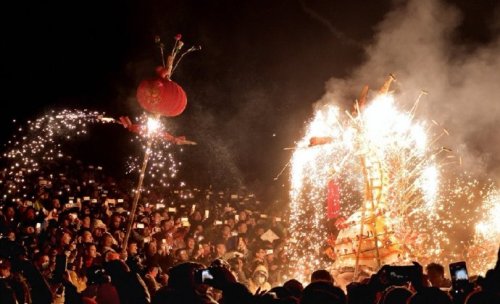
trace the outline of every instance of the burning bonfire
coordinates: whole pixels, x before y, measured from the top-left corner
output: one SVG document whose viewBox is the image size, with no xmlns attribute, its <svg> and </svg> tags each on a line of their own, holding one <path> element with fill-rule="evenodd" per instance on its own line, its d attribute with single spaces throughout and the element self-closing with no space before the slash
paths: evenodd
<svg viewBox="0 0 500 304">
<path fill-rule="evenodd" d="M 361 269 L 377 270 L 381 265 L 436 256 L 442 252 L 443 244 L 447 239 L 438 227 L 441 207 L 438 199 L 440 167 L 439 157 L 451 157 L 447 148 L 434 147 L 435 142 L 448 132 L 444 129 L 431 136 L 427 134 L 438 124 L 415 120 L 414 115 L 423 92 L 409 111 L 404 112 L 398 109 L 393 94 L 388 90 L 395 79 L 391 74 L 374 98 L 368 101 L 368 87 L 363 88 L 360 98 L 354 103 L 353 110 L 342 113 L 336 105 L 328 104 L 318 110 L 308 127 L 305 137 L 298 143 L 291 161 L 291 204 L 290 227 L 291 238 L 288 249 L 296 277 L 307 280 L 310 271 L 331 266 L 331 262 L 321 258 L 325 247 L 325 240 L 329 240 L 332 249 L 329 254 L 334 260 L 333 269 L 351 269 L 356 277 Z"/>
</svg>

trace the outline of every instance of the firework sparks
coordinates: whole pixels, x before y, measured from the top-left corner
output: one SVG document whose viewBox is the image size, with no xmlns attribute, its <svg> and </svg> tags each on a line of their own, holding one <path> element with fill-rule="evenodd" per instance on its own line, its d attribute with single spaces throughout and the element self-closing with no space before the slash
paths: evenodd
<svg viewBox="0 0 500 304">
<path fill-rule="evenodd" d="M 145 182 L 145 191 L 150 193 L 150 189 L 157 187 L 167 188 L 171 186 L 171 180 L 177 176 L 179 166 L 182 164 L 175 160 L 172 143 L 162 138 L 162 134 L 165 130 L 165 127 L 158 118 L 154 118 L 144 115 L 136 119 L 140 125 L 146 125 L 147 129 L 137 135 L 131 141 L 140 144 L 144 152 L 147 148 L 147 142 L 148 138 L 152 139 L 151 148 L 146 175 L 148 177 Z M 141 165 L 142 158 L 138 156 L 130 156 L 127 161 L 127 173 L 140 173 Z M 182 147 L 177 151 L 182 152 Z"/>
<path fill-rule="evenodd" d="M 25 183 L 27 176 L 40 170 L 43 165 L 65 157 L 60 142 L 87 134 L 87 128 L 89 124 L 107 122 L 101 120 L 104 114 L 85 110 L 64 110 L 59 112 L 53 111 L 33 121 L 28 121 L 26 125 L 18 128 L 18 132 L 6 145 L 6 151 L 2 156 L 9 164 L 3 171 L 4 184 L 8 184 L 8 192 L 11 199 L 26 198 L 29 189 Z M 5 194 L 3 199 L 9 199 Z"/>
<path fill-rule="evenodd" d="M 328 236 L 325 224 L 325 214 L 326 186 L 329 180 L 335 179 L 340 184 L 340 194 L 342 202 L 341 217 L 348 219 L 347 225 L 355 226 L 354 219 L 350 217 L 357 212 L 364 201 L 367 212 L 378 213 L 384 220 L 384 224 L 377 223 L 380 229 L 392 234 L 400 243 L 400 256 L 411 253 L 413 255 L 426 254 L 430 251 L 438 253 L 441 249 L 436 232 L 431 233 L 433 224 L 428 215 L 433 214 L 437 217 L 440 168 L 436 159 L 443 150 L 435 151 L 429 143 L 428 127 L 426 123 L 414 121 L 413 111 L 403 112 L 396 107 L 392 94 L 379 94 L 366 108 L 358 110 L 357 115 L 342 115 L 338 107 L 330 103 L 317 111 L 306 132 L 306 136 L 298 143 L 291 162 L 291 211 L 290 220 L 291 240 L 287 246 L 298 278 L 305 279 L 310 271 L 323 266 L 319 258 L 320 251 Z M 329 138 L 328 142 L 320 145 L 312 145 L 312 138 L 325 137 Z M 351 252 L 346 249 L 345 255 L 353 254 L 357 245 L 355 240 L 346 240 L 353 243 Z M 338 261 L 345 252 L 336 251 Z M 377 246 L 385 247 L 379 239 Z M 376 239 L 380 232 L 376 232 Z"/>
<path fill-rule="evenodd" d="M 75 138 L 87 135 L 89 126 L 97 124 L 118 123 L 115 119 L 107 117 L 102 112 L 83 110 L 64 110 L 60 111 L 53 111 L 27 123 L 16 130 L 18 131 L 6 145 L 6 151 L 2 154 L 6 167 L 2 170 L 1 183 L 5 190 L 2 199 L 6 200 L 15 201 L 19 199 L 32 198 L 33 192 L 32 185 L 28 181 L 28 177 L 34 173 L 38 172 L 46 165 L 68 157 L 63 150 L 62 144 Z M 132 141 L 137 142 L 145 149 L 146 136 L 154 136 L 151 152 L 151 164 L 148 169 L 148 185 L 152 187 L 160 185 L 166 187 L 170 186 L 170 180 L 176 176 L 179 164 L 175 159 L 170 142 L 161 138 L 160 133 L 165 129 L 160 120 L 152 118 L 146 121 L 144 116 L 140 120 L 147 126 L 145 134 L 138 134 Z M 136 171 L 139 158 L 130 156 L 128 163 L 128 172 Z"/>
<path fill-rule="evenodd" d="M 500 192 L 494 189 L 486 195 L 481 208 L 482 217 L 475 225 L 475 233 L 471 244 L 468 250 L 468 262 L 470 269 L 476 273 L 484 275 L 488 269 L 494 268 L 497 257 L 498 244 L 500 244 Z"/>
</svg>

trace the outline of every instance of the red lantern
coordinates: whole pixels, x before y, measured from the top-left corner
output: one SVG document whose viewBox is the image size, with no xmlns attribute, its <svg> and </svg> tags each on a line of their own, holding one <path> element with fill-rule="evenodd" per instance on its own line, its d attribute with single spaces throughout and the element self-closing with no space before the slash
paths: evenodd
<svg viewBox="0 0 500 304">
<path fill-rule="evenodd" d="M 140 105 L 146 110 L 152 113 L 164 116 L 171 117 L 180 115 L 185 110 L 187 103 L 187 97 L 185 91 L 178 84 L 171 80 L 160 78 L 149 80 L 145 80 L 140 83 L 137 92 L 137 99 Z"/>
</svg>

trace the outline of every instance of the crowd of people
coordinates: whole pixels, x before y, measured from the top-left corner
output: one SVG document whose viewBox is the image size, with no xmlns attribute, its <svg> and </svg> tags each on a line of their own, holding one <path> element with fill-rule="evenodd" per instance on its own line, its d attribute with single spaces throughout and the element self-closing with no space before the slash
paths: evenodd
<svg viewBox="0 0 500 304">
<path fill-rule="evenodd" d="M 103 175 L 99 167 L 91 167 L 84 171 L 70 169 L 63 173 L 53 174 L 40 174 L 31 193 L 19 199 L 11 199 L 5 194 L 0 216 L 0 303 L 387 303 L 500 303 L 500 264 L 485 276 L 458 286 L 445 279 L 443 265 L 431 264 L 424 268 L 415 263 L 405 280 L 394 281 L 390 275 L 394 268 L 385 266 L 365 280 L 340 287 L 329 271 L 320 269 L 311 273 L 307 283 L 295 280 L 286 250 L 287 228 L 284 216 L 260 203 L 254 195 L 243 189 L 221 191 L 182 187 L 167 194 L 145 191 L 139 204 L 128 242 L 124 244 L 130 217 L 129 208 L 134 192 L 124 190 L 119 184 Z"/>
</svg>

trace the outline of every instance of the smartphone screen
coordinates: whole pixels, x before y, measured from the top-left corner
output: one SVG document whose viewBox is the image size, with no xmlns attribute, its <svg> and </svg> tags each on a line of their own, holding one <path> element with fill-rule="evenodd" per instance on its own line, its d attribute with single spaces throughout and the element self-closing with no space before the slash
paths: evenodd
<svg viewBox="0 0 500 304">
<path fill-rule="evenodd" d="M 202 278 L 202 281 L 204 284 L 206 280 L 209 279 L 213 279 L 213 277 L 208 269 L 204 270 L 203 270 L 201 274 Z"/>
<path fill-rule="evenodd" d="M 213 277 L 209 270 L 210 269 L 199 269 L 201 270 L 197 270 L 195 274 L 195 279 L 198 283 L 202 284 L 206 284 L 207 283 L 206 280 L 213 279 Z"/>
<path fill-rule="evenodd" d="M 401 286 L 406 284 L 411 281 L 413 274 L 415 269 L 414 266 L 387 266 L 383 280 L 383 281 L 389 284 L 390 285 Z"/>
<path fill-rule="evenodd" d="M 450 273 L 452 280 L 453 287 L 455 288 L 460 285 L 464 283 L 468 282 L 469 279 L 465 261 L 459 261 L 461 262 L 452 263 L 449 265 Z"/>
</svg>

